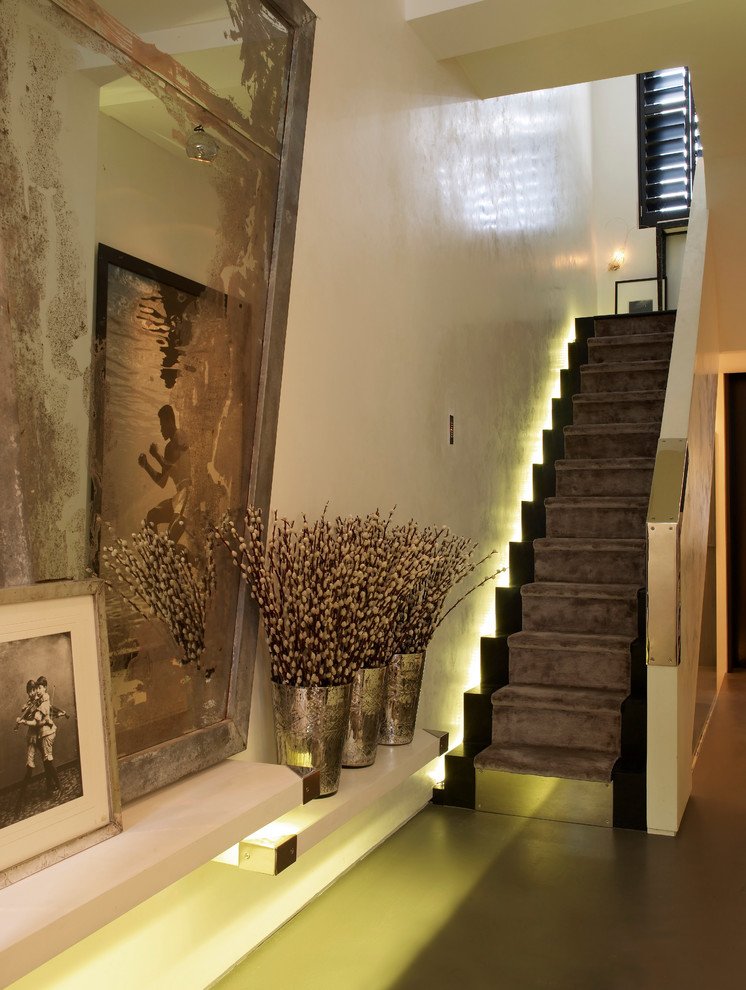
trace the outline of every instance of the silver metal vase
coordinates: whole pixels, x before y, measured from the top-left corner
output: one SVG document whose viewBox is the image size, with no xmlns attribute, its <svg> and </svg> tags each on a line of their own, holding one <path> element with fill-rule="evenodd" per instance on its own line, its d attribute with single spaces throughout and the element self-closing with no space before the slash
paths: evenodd
<svg viewBox="0 0 746 990">
<path fill-rule="evenodd" d="M 382 716 L 384 693 L 387 675 L 387 665 L 377 667 L 364 667 L 357 670 L 352 683 L 352 696 L 349 721 L 343 750 L 342 763 L 343 767 L 370 767 L 375 761 L 377 750 L 379 730 Z"/>
<path fill-rule="evenodd" d="M 388 671 L 381 724 L 379 731 L 379 743 L 386 745 L 405 745 L 412 742 L 415 726 L 425 659 L 425 652 L 408 654 L 395 654 L 388 666 Z"/>
<path fill-rule="evenodd" d="M 340 783 L 342 751 L 349 720 L 352 684 L 318 687 L 300 687 L 272 682 L 272 697 L 278 762 L 285 765 L 298 766 L 311 766 L 320 770 L 320 794 L 324 796 L 336 793 Z"/>
</svg>

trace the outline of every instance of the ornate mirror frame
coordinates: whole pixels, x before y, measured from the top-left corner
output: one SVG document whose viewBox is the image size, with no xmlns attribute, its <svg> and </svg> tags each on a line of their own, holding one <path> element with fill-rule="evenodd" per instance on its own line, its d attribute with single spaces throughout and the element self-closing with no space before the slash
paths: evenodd
<svg viewBox="0 0 746 990">
<path fill-rule="evenodd" d="M 277 159 L 280 166 L 262 335 L 254 434 L 246 440 L 251 443 L 248 501 L 267 510 L 270 499 L 302 157 L 316 17 L 301 0 L 262 0 L 262 4 L 289 26 L 291 42 L 284 117 Z M 38 570 L 34 542 L 40 539 L 29 524 L 31 503 L 39 497 L 38 486 L 29 481 L 28 453 L 24 451 L 25 412 L 20 388 L 24 368 L 18 357 L 21 331 L 13 317 L 24 275 L 19 265 L 18 229 L 0 219 L 0 348 L 9 357 L 6 376 L 0 376 L 0 423 L 3 427 L 2 454 L 5 466 L 0 483 L 0 586 L 31 584 L 35 580 L 83 577 L 78 573 L 63 573 L 60 564 Z M 242 586 L 238 602 L 226 717 L 222 720 L 119 760 L 121 791 L 125 802 L 244 750 L 247 740 L 253 671 L 259 627 L 257 614 Z M 252 141 L 232 103 L 220 98 L 201 80 L 174 59 L 141 40 L 91 0 L 38 0 L 45 8 L 56 9 L 58 18 L 68 22 L 71 17 L 108 57 L 124 67 L 135 65 L 150 73 L 181 98 L 208 112 L 220 127 L 220 136 L 240 150 Z M 2 100 L 8 97 L 8 79 L 0 72 L 0 131 L 3 125 Z M 229 7 L 241 9 L 246 0 L 228 0 Z M 0 193 L 0 209 L 10 201 Z M 85 329 L 92 339 L 93 312 L 90 325 Z M 14 195 L 12 182 L 4 196 Z M 90 245 L 93 258 L 96 244 Z"/>
</svg>

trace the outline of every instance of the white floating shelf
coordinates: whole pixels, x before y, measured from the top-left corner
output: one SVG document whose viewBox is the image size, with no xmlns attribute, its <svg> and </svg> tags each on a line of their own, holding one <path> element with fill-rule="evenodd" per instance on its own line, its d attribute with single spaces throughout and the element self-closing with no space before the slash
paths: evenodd
<svg viewBox="0 0 746 990">
<path fill-rule="evenodd" d="M 379 747 L 376 763 L 370 768 L 344 770 L 338 794 L 303 804 L 307 783 L 288 767 L 247 762 L 241 754 L 129 804 L 123 811 L 123 832 L 0 891 L 0 986 L 10 984 L 212 859 L 227 861 L 225 850 L 234 850 L 238 862 L 238 842 L 272 824 L 273 833 L 292 830 L 299 856 L 439 756 L 447 744 L 447 734 L 418 730 L 410 746 Z"/>
<path fill-rule="evenodd" d="M 448 733 L 417 729 L 412 743 L 404 746 L 378 746 L 375 764 L 371 767 L 342 770 L 339 792 L 298 807 L 273 822 L 269 828 L 261 829 L 218 859 L 226 862 L 263 873 L 276 873 L 292 864 L 296 859 L 429 763 L 444 753 L 448 744 Z M 278 853 L 273 857 L 265 854 L 267 850 Z"/>
<path fill-rule="evenodd" d="M 288 767 L 245 762 L 235 757 L 135 801 L 123 809 L 123 832 L 0 891 L 0 973 L 4 987 L 199 867 L 236 842 L 302 803 L 304 781 Z"/>
</svg>

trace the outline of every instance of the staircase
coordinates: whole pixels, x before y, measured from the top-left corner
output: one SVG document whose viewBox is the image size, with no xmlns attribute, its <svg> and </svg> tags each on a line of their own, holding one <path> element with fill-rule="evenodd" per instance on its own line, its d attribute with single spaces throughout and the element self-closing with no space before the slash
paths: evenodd
<svg viewBox="0 0 746 990">
<path fill-rule="evenodd" d="M 553 430 L 545 439 L 545 464 L 534 473 L 539 498 L 523 507 L 523 542 L 511 545 L 510 587 L 497 589 L 497 637 L 482 644 L 483 685 L 465 698 L 465 737 L 463 751 L 453 755 L 449 788 L 448 762 L 442 800 L 498 812 L 645 829 L 645 525 L 673 336 L 674 313 L 578 320 L 574 362 L 563 383 L 563 395 L 553 412 Z M 472 790 L 467 767 L 470 760 L 477 769 Z M 565 396 L 566 385 L 578 393 Z"/>
</svg>

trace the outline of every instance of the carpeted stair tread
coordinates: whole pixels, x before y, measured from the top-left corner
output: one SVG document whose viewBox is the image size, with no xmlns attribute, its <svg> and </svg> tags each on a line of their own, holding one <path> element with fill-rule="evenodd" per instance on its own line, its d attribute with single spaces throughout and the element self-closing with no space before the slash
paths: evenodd
<svg viewBox="0 0 746 990">
<path fill-rule="evenodd" d="M 510 684 L 497 690 L 492 696 L 493 705 L 497 708 L 503 707 L 584 712 L 604 712 L 617 714 L 628 692 L 610 689 L 584 688 L 556 685 L 514 685 Z"/>
<path fill-rule="evenodd" d="M 660 360 L 629 362 L 621 362 L 610 364 L 583 364 L 580 369 L 581 385 L 581 393 L 594 393 L 616 391 L 638 391 L 650 389 L 665 389 L 668 376 L 669 360 Z"/>
<path fill-rule="evenodd" d="M 630 636 L 608 635 L 604 633 L 582 634 L 577 632 L 537 631 L 523 630 L 508 637 L 509 659 L 509 683 L 513 685 L 524 684 L 611 689 L 619 690 L 623 696 L 629 692 L 631 664 Z"/>
<path fill-rule="evenodd" d="M 580 372 L 587 371 L 596 374 L 603 375 L 604 372 L 617 372 L 622 371 L 632 374 L 651 370 L 651 365 L 655 365 L 659 366 L 660 370 L 668 370 L 669 361 L 665 359 L 658 359 L 654 361 L 633 361 L 617 362 L 610 366 L 599 364 L 587 364 L 581 365 Z"/>
<path fill-rule="evenodd" d="M 583 634 L 575 632 L 563 633 L 551 631 L 530 631 L 522 630 L 512 634 L 508 638 L 508 646 L 539 648 L 546 648 L 551 647 L 559 651 L 595 653 L 599 652 L 620 653 L 629 651 L 629 637 L 610 634 Z"/>
<path fill-rule="evenodd" d="M 582 496 L 649 495 L 655 463 L 655 457 L 606 458 L 600 457 L 575 457 L 555 462 L 556 494 L 562 496 L 578 495 Z"/>
<path fill-rule="evenodd" d="M 561 597 L 570 599 L 595 598 L 611 599 L 616 598 L 628 598 L 636 600 L 638 587 L 634 584 L 623 584 L 611 583 L 607 584 L 563 582 L 535 582 L 521 586 L 521 597 Z"/>
<path fill-rule="evenodd" d="M 644 391 L 579 393 L 573 396 L 573 425 L 626 423 L 641 422 L 660 422 L 665 396 L 665 389 L 649 389 Z"/>
<path fill-rule="evenodd" d="M 669 331 L 639 335 L 624 335 L 612 337 L 588 339 L 588 364 L 599 364 L 659 360 L 669 360 L 673 337 L 673 333 Z"/>
<path fill-rule="evenodd" d="M 521 586 L 522 628 L 528 630 L 552 629 L 561 632 L 599 633 L 610 629 L 620 634 L 634 635 L 638 624 L 637 583 L 629 584 L 595 583 L 591 584 L 551 581 L 545 581 Z"/>
<path fill-rule="evenodd" d="M 660 434 L 660 424 L 655 422 L 648 423 L 593 424 L 571 425 L 564 427 L 564 436 L 630 436 L 635 437 L 641 435 L 651 436 L 657 439 Z"/>
<path fill-rule="evenodd" d="M 645 496 L 554 496 L 545 499 L 546 521 L 546 536 L 553 538 L 570 538 L 629 537 L 637 533 L 642 537 L 645 533 L 645 524 L 649 499 Z"/>
<path fill-rule="evenodd" d="M 580 496 L 552 496 L 544 500 L 545 504 L 552 507 L 583 508 L 593 509 L 598 508 L 634 508 L 647 507 L 649 499 L 643 496 L 612 496 L 596 497 L 590 496 L 586 497 Z"/>
<path fill-rule="evenodd" d="M 612 336 L 618 336 L 624 334 L 636 335 L 674 330 L 676 315 L 675 311 L 664 311 L 651 314 L 630 315 L 626 314 L 596 318 L 594 322 L 594 333 L 596 338 Z"/>
<path fill-rule="evenodd" d="M 660 423 L 654 423 L 572 425 L 564 428 L 564 436 L 565 460 L 590 459 L 597 459 L 601 460 L 655 457 L 660 431 Z"/>
<path fill-rule="evenodd" d="M 481 769 L 548 777 L 557 777 L 609 783 L 617 755 L 595 750 L 545 746 L 509 746 L 493 744 L 475 756 L 475 767 Z"/>
<path fill-rule="evenodd" d="M 621 551 L 638 552 L 645 549 L 646 541 L 642 538 L 570 538 L 544 537 L 535 539 L 533 546 L 537 549 L 555 549 L 559 550 L 580 549 L 594 551 Z"/>
<path fill-rule="evenodd" d="M 570 471 L 588 470 L 590 466 L 602 471 L 614 468 L 627 471 L 646 470 L 654 466 L 656 457 L 642 457 L 632 456 L 626 458 L 622 457 L 598 458 L 568 458 L 555 461 L 555 467 Z"/>
<path fill-rule="evenodd" d="M 645 580 L 645 539 L 623 539 L 546 537 L 534 541 L 534 581 L 560 581 L 578 583 L 628 583 L 643 587 Z"/>
</svg>

